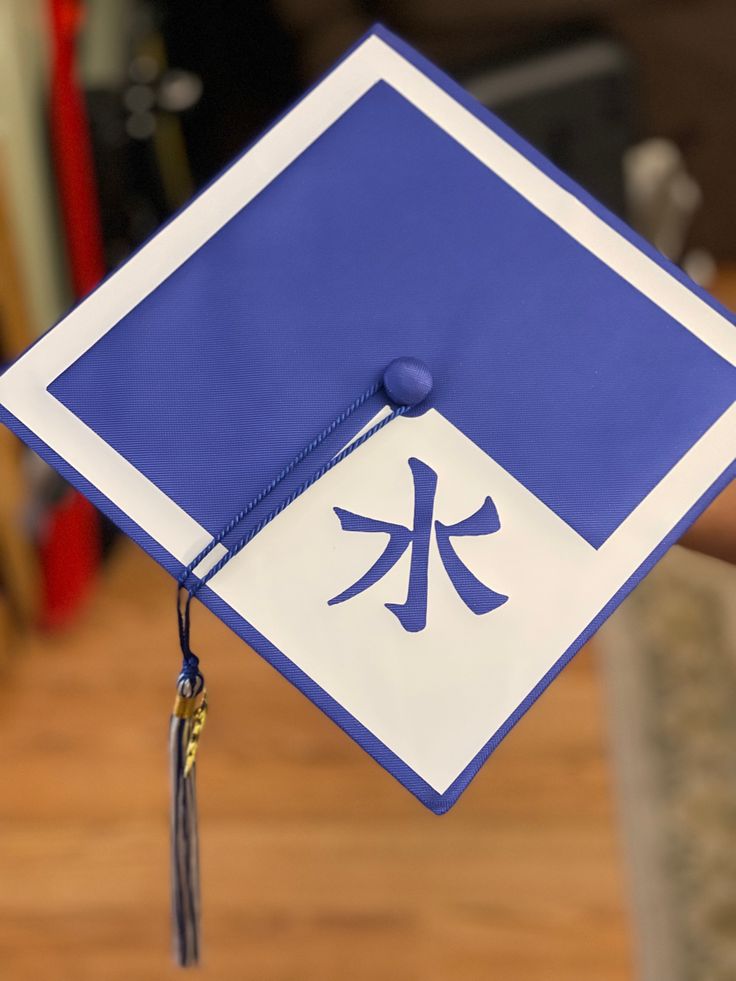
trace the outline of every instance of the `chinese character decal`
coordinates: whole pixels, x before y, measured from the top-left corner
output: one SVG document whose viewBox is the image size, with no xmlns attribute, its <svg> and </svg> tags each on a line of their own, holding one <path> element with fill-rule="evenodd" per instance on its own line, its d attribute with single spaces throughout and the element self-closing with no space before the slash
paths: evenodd
<svg viewBox="0 0 736 981">
<path fill-rule="evenodd" d="M 425 629 L 427 616 L 429 552 L 433 528 L 433 516 L 438 474 L 416 457 L 408 460 L 414 483 L 414 517 L 413 528 L 356 514 L 338 507 L 334 508 L 344 531 L 388 534 L 389 538 L 385 549 L 373 565 L 352 585 L 329 601 L 329 606 L 343 603 L 371 587 L 390 571 L 410 546 L 411 560 L 407 598 L 403 604 L 387 603 L 387 607 L 397 618 L 406 631 L 417 632 Z M 508 597 L 487 587 L 467 568 L 457 555 L 450 539 L 457 537 L 488 535 L 498 531 L 500 526 L 497 510 L 491 498 L 487 496 L 480 508 L 468 517 L 451 526 L 434 519 L 434 531 L 444 568 L 458 594 L 468 608 L 476 615 L 486 614 L 506 603 Z"/>
</svg>

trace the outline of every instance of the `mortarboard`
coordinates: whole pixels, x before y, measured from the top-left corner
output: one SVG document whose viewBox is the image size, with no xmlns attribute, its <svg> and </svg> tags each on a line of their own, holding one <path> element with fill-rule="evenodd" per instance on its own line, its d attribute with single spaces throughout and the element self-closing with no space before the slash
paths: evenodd
<svg viewBox="0 0 736 981">
<path fill-rule="evenodd" d="M 204 719 L 203 682 L 189 633 L 190 600 L 200 599 L 435 813 L 443 813 L 454 803 L 497 744 L 598 626 L 736 472 L 736 329 L 713 300 L 432 65 L 378 26 L 255 144 L 0 378 L 0 417 L 178 579 L 180 637 L 184 658 L 173 721 L 175 911 L 182 963 L 196 959 L 196 851 L 192 761 Z"/>
</svg>

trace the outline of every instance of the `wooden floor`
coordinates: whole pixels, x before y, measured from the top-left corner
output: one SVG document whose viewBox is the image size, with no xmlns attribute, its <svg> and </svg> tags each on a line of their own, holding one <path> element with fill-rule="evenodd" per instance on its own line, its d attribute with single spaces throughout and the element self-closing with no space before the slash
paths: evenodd
<svg viewBox="0 0 736 981">
<path fill-rule="evenodd" d="M 210 615 L 198 609 L 194 628 L 198 649 L 205 655 L 212 710 L 202 745 L 199 779 L 202 819 L 205 961 L 200 977 L 222 981 L 477 981 L 619 981 L 632 977 L 630 944 L 597 671 L 590 650 L 583 651 L 500 747 L 454 810 L 440 819 L 423 808 L 314 707 Z M 0 978 L 4 981 L 160 981 L 177 976 L 168 956 L 166 729 L 177 665 L 172 582 L 133 544 L 123 541 L 81 623 L 61 638 L 39 638 L 7 671 L 0 720 L 3 787 L 0 797 Z"/>
</svg>

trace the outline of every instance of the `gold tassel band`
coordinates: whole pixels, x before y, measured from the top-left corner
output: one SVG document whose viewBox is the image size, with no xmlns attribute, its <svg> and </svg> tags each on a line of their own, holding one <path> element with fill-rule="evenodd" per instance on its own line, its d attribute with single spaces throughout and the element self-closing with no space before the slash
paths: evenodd
<svg viewBox="0 0 736 981">
<path fill-rule="evenodd" d="M 198 709 L 201 705 L 205 695 L 204 689 L 196 695 L 187 697 L 181 694 L 177 693 L 173 707 L 172 714 L 178 718 L 183 719 L 189 719 L 194 717 Z"/>
<path fill-rule="evenodd" d="M 192 717 L 191 727 L 185 753 L 185 758 L 184 777 L 188 778 L 195 762 L 201 734 L 206 721 L 208 704 L 206 688 L 201 692 L 201 697 Z"/>
</svg>

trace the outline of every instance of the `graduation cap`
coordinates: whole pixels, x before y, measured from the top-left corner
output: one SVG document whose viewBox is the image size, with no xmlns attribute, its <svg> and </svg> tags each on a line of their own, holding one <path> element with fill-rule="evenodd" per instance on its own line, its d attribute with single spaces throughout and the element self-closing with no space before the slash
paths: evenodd
<svg viewBox="0 0 736 981">
<path fill-rule="evenodd" d="M 134 256 L 14 364 L 0 379 L 2 419 L 167 569 L 177 581 L 183 664 L 172 721 L 174 908 L 180 962 L 196 960 L 199 942 L 193 759 L 205 712 L 203 680 L 188 622 L 192 597 L 203 602 L 428 807 L 439 814 L 451 807 L 495 747 L 577 650 L 733 475 L 736 438 L 736 329 L 711 298 L 429 63 L 380 26 Z"/>
</svg>

